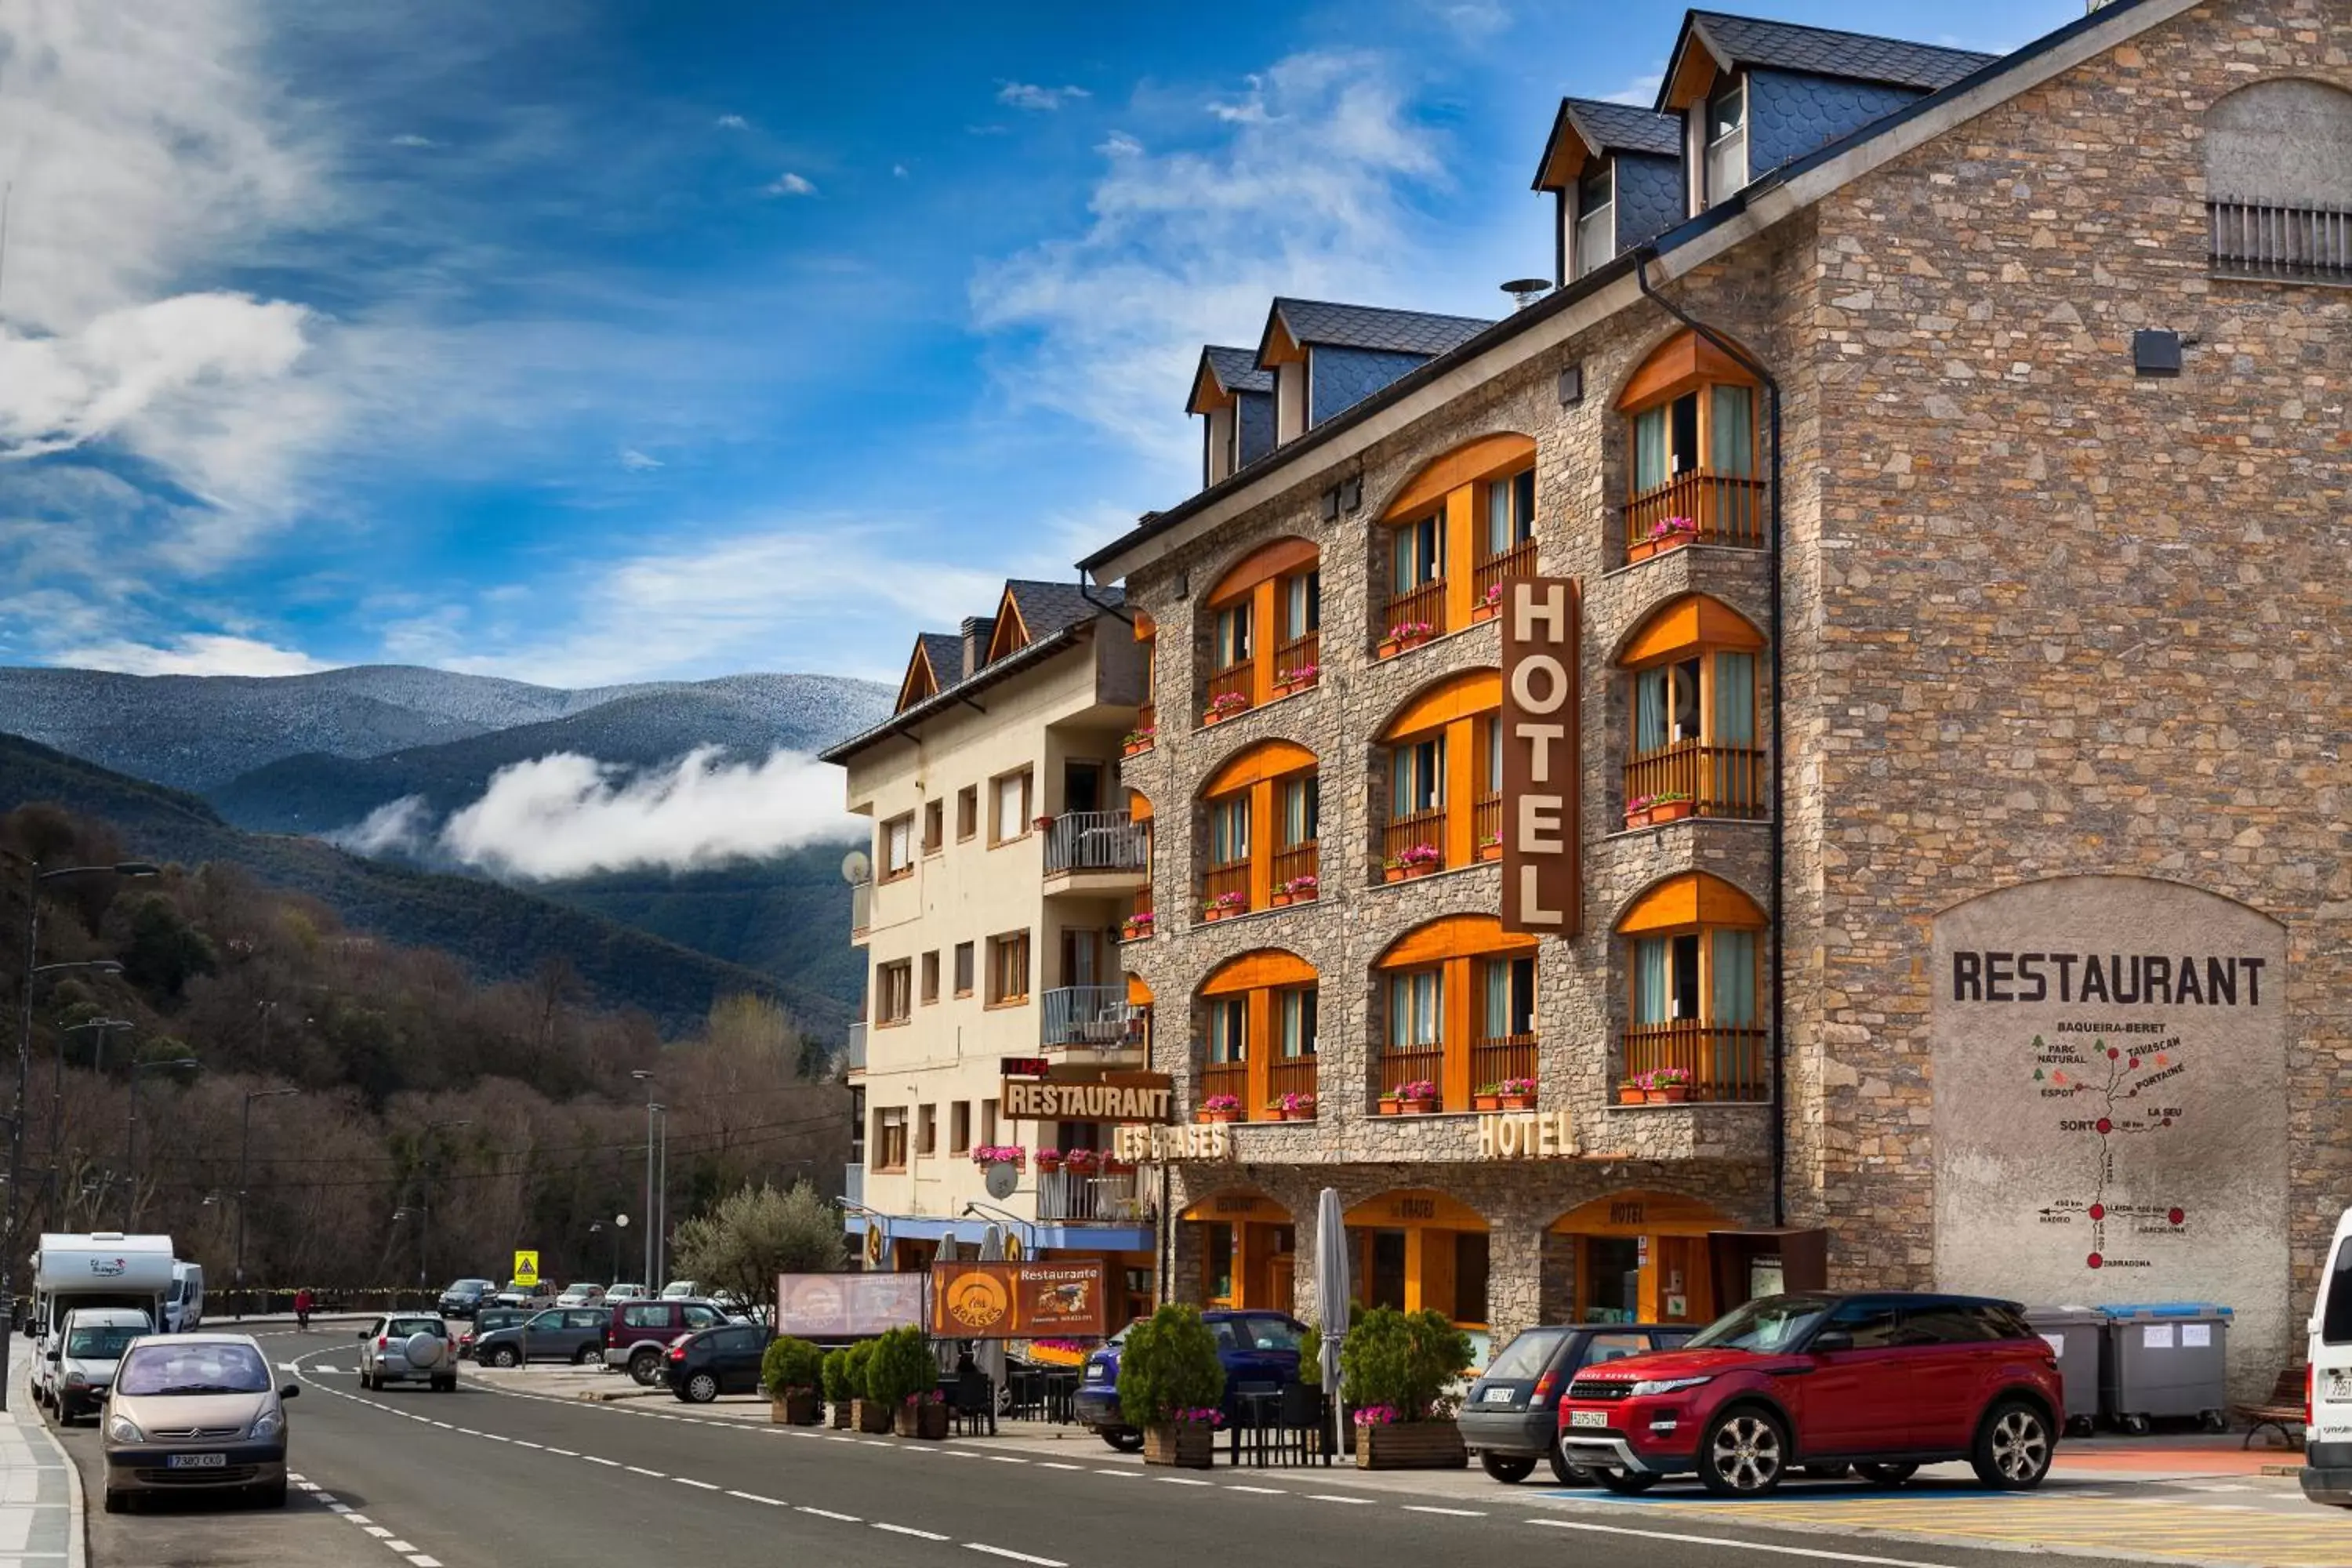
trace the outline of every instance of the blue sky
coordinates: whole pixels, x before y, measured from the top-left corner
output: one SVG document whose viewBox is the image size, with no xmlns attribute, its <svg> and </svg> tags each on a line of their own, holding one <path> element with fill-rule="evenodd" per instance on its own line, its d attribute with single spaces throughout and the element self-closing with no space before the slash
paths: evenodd
<svg viewBox="0 0 2352 1568">
<path fill-rule="evenodd" d="M 814 6 L 769 0 L 20 0 L 0 11 L 0 178 L 14 184 L 0 313 L 0 662 L 89 664 L 148 672 L 278 673 L 359 661 L 417 662 L 572 686 L 782 668 L 896 678 L 912 630 L 985 610 L 1004 574 L 1068 576 L 1072 559 L 1197 484 L 1197 437 L 1181 409 L 1202 342 L 1253 342 L 1276 291 L 1496 315 L 1501 279 L 1549 269 L 1549 207 L 1527 185 L 1559 94 L 1647 97 L 1683 16 L 1676 5 L 1390 0 L 1297 6 Z M 1790 0 L 1738 10 L 1985 48 L 2011 47 L 2080 15 L 2078 1 Z"/>
</svg>

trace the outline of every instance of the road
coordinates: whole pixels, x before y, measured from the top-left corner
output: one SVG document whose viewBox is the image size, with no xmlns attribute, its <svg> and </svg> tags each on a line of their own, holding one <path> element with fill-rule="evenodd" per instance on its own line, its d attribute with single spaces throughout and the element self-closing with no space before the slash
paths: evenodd
<svg viewBox="0 0 2352 1568">
<path fill-rule="evenodd" d="M 175 1503 L 168 1511 L 92 1518 L 92 1568 L 568 1568 L 634 1558 L 725 1568 L 773 1563 L 890 1568 L 1076 1568 L 1109 1560 L 1189 1563 L 1212 1556 L 1219 1568 L 1340 1568 L 1463 1561 L 1583 1563 L 1597 1555 L 1633 1568 L 1790 1568 L 1811 1562 L 1895 1568 L 2014 1568 L 2013 1554 L 1985 1546 L 1860 1538 L 1706 1517 L 1700 1509 L 1656 1510 L 1535 1487 L 1435 1494 L 1323 1470 L 1147 1471 L 1085 1440 L 1060 1445 L 919 1444 L 703 1415 L 665 1398 L 603 1405 L 499 1391 L 472 1380 L 453 1394 L 412 1388 L 362 1394 L 341 1332 L 265 1335 L 263 1346 L 304 1388 L 291 1412 L 298 1496 L 282 1515 Z M 94 1482 L 95 1433 L 84 1426 L 66 1438 L 78 1463 Z M 2095 1568 L 2111 1559 L 2075 1555 L 2069 1563 Z"/>
</svg>

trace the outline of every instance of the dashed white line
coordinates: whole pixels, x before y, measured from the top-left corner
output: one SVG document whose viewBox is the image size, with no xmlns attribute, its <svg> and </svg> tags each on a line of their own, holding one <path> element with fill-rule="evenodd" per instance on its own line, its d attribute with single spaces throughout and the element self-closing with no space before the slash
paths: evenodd
<svg viewBox="0 0 2352 1568">
<path fill-rule="evenodd" d="M 1536 1518 L 1526 1521 L 1542 1527 L 1640 1537 L 1767 1553 L 1869 1565 L 1873 1568 L 1950 1568 L 1949 1564 L 1936 1563 L 1706 1536 L 1549 1518 Z"/>
<path fill-rule="evenodd" d="M 1286 1489 L 1234 1483 L 1225 1483 L 1224 1489 L 1260 1495 L 1279 1496 L 1289 1495 Z"/>
<path fill-rule="evenodd" d="M 633 1465 L 621 1467 L 630 1472 L 653 1479 L 668 1479 L 666 1473 Z"/>
<path fill-rule="evenodd" d="M 1215 1482 L 1187 1478 L 1169 1477 L 1157 1478 L 1164 1484 L 1171 1484 L 1191 1487 L 1213 1487 Z"/>
<path fill-rule="evenodd" d="M 363 1514 L 346 1510 L 345 1517 L 349 1521 L 364 1526 L 372 1525 L 373 1521 Z"/>
<path fill-rule="evenodd" d="M 1031 1461 L 1018 1457 L 1001 1455 L 989 1455 L 984 1457 L 995 1462 L 1021 1465 L 1025 1465 Z"/>
<path fill-rule="evenodd" d="M 805 1505 L 797 1505 L 797 1511 L 842 1522 L 863 1522 L 857 1516 L 837 1512 Z"/>
<path fill-rule="evenodd" d="M 1372 1500 L 1337 1494 L 1302 1494 L 1309 1500 L 1359 1506 L 1370 1506 Z"/>
<path fill-rule="evenodd" d="M 365 1527 L 366 1532 L 376 1539 L 388 1540 L 392 1538 L 393 1532 L 387 1528 L 372 1524 Z"/>
<path fill-rule="evenodd" d="M 1433 1506 L 1402 1504 L 1402 1511 L 1412 1511 L 1419 1513 L 1464 1518 L 1486 1518 L 1484 1511 Z"/>
<path fill-rule="evenodd" d="M 979 1542 L 963 1542 L 966 1548 L 993 1556 L 1035 1565 L 1035 1568 L 1067 1568 L 1067 1564 L 1055 1560 Z"/>
<path fill-rule="evenodd" d="M 511 1440 L 517 1447 L 537 1450 L 542 1449 L 543 1446 L 538 1443 L 518 1438 Z"/>
<path fill-rule="evenodd" d="M 883 1521 L 875 1521 L 873 1528 L 886 1531 L 931 1541 L 945 1541 L 951 1538 L 945 1534 Z"/>
<path fill-rule="evenodd" d="M 544 1451 L 562 1457 L 583 1457 L 576 1451 L 550 1446 Z"/>
<path fill-rule="evenodd" d="M 1087 1467 L 1054 1461 L 1040 1461 L 1040 1468 L 1064 1471 L 1081 1471 Z"/>
<path fill-rule="evenodd" d="M 694 1489 L 715 1492 L 724 1490 L 715 1484 L 684 1477 L 672 1477 L 679 1484 Z"/>
<path fill-rule="evenodd" d="M 790 1506 L 781 1500 L 739 1490 L 730 1489 L 726 1495 L 744 1500 L 773 1507 L 784 1507 Z"/>
<path fill-rule="evenodd" d="M 444 1568 L 439 1560 L 429 1555 L 421 1553 L 410 1555 L 409 1561 L 413 1568 Z"/>
<path fill-rule="evenodd" d="M 386 1545 L 392 1550 L 404 1553 L 413 1553 L 416 1549 L 413 1543 L 394 1538 L 386 1540 Z"/>
<path fill-rule="evenodd" d="M 583 1455 L 584 1459 L 591 1463 L 610 1468 L 622 1468 L 618 1461 L 593 1455 Z"/>
<path fill-rule="evenodd" d="M 1096 1474 L 1124 1479 L 1133 1479 L 1141 1473 L 1132 1469 L 1111 1468 L 1104 1468 L 1096 1469 Z"/>
</svg>

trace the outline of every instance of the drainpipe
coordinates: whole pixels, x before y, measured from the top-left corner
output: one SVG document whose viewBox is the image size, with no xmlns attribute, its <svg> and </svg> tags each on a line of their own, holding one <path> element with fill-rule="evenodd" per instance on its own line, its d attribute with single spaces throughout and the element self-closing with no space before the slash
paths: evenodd
<svg viewBox="0 0 2352 1568">
<path fill-rule="evenodd" d="M 1659 256 L 1654 244 L 1637 248 L 1635 273 L 1642 293 L 1685 325 L 1756 374 L 1767 391 L 1770 447 L 1767 543 L 1771 687 L 1769 752 L 1773 785 L 1769 818 L 1769 910 L 1772 988 L 1769 1018 L 1769 1073 L 1774 1112 L 1771 1124 L 1772 1224 L 1778 1228 L 1787 1224 L 1786 1188 L 1787 1122 L 1784 1017 L 1784 890 L 1786 873 L 1783 743 L 1782 456 L 1780 385 L 1769 368 L 1742 346 L 1685 311 L 1653 287 L 1648 268 Z"/>
</svg>

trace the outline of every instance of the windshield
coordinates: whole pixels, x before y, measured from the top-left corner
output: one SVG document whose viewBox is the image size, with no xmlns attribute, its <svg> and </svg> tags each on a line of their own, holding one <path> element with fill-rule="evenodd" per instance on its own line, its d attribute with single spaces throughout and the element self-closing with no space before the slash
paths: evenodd
<svg viewBox="0 0 2352 1568">
<path fill-rule="evenodd" d="M 1775 1296 L 1754 1300 L 1714 1322 L 1685 1342 L 1687 1349 L 1725 1348 L 1769 1353 L 1788 1350 L 1807 1335 L 1827 1312 L 1832 1303 L 1822 1298 L 1801 1296 Z"/>
<path fill-rule="evenodd" d="M 1518 1334 L 1492 1361 L 1485 1375 L 1489 1379 L 1531 1381 L 1539 1377 L 1548 1366 L 1563 1335 L 1555 1331 L 1531 1331 Z"/>
<path fill-rule="evenodd" d="M 69 1334 L 65 1352 L 68 1357 L 89 1360 L 118 1360 L 132 1341 L 142 1336 L 146 1331 L 136 1326 L 77 1328 Z"/>
<path fill-rule="evenodd" d="M 478 1294 L 490 1289 L 491 1284 L 489 1280 L 467 1279 L 456 1281 L 449 1289 L 448 1294 L 460 1295 Z"/>
<path fill-rule="evenodd" d="M 232 1343 L 201 1343 L 197 1344 L 153 1344 L 132 1350 L 122 1362 L 114 1385 L 118 1394 L 132 1396 L 268 1392 L 270 1385 L 268 1369 L 260 1356 L 249 1346 Z"/>
</svg>

